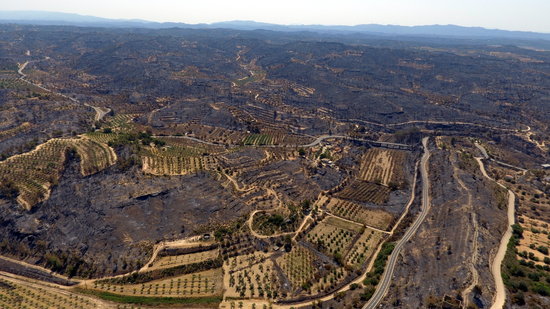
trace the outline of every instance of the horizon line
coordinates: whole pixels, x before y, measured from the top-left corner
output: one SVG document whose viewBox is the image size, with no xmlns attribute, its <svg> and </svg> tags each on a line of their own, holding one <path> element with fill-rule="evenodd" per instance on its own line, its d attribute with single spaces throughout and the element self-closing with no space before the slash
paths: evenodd
<svg viewBox="0 0 550 309">
<path fill-rule="evenodd" d="M 328 27 L 354 27 L 374 25 L 383 26 L 391 26 L 408 28 L 438 26 L 453 26 L 457 27 L 500 31 L 539 34 L 550 34 L 550 32 L 546 32 L 530 30 L 515 30 L 496 28 L 491 28 L 480 26 L 469 26 L 457 24 L 442 24 L 438 23 L 434 24 L 420 24 L 412 25 L 373 23 L 363 23 L 350 25 L 342 24 L 328 24 L 316 23 L 312 24 L 298 23 L 292 23 L 286 24 L 244 19 L 223 20 L 207 22 L 192 23 L 188 23 L 184 21 L 166 21 L 150 20 L 138 18 L 114 18 L 78 13 L 57 11 L 37 10 L 0 10 L 0 12 L 17 12 L 40 13 L 45 13 L 64 14 L 103 19 L 112 22 L 138 22 L 145 23 L 168 24 L 172 23 L 188 25 L 212 25 L 220 23 L 243 22 L 257 23 L 280 26 L 295 27 L 319 26 Z M 65 21 L 63 20 L 43 20 L 35 19 L 35 21 Z M 81 23 L 94 23 L 89 21 L 81 21 Z M 1 20 L 17 20 L 19 19 L 0 19 Z"/>
</svg>

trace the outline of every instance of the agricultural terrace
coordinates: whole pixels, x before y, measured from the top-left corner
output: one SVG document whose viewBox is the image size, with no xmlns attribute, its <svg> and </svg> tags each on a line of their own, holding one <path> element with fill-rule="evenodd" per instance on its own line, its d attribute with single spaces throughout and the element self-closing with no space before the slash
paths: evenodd
<svg viewBox="0 0 550 309">
<path fill-rule="evenodd" d="M 11 137 L 14 136 L 19 133 L 22 132 L 29 130 L 32 126 L 32 124 L 28 122 L 25 122 L 17 126 L 6 130 L 0 131 L 0 141 Z"/>
<path fill-rule="evenodd" d="M 162 148 L 154 147 L 148 147 L 144 148 L 141 154 L 143 171 L 146 173 L 156 175 L 183 175 L 195 173 L 201 170 L 214 170 L 217 166 L 217 159 L 212 156 L 207 156 L 197 155 L 196 150 L 185 147 L 180 147 L 171 146 Z"/>
<path fill-rule="evenodd" d="M 313 138 L 309 136 L 300 135 L 287 133 L 286 131 L 276 130 L 268 130 L 263 134 L 268 134 L 271 139 L 271 144 L 276 145 L 302 145 L 307 144 L 312 142 Z"/>
<path fill-rule="evenodd" d="M 149 268 L 150 270 L 157 269 L 168 268 L 197 263 L 217 258 L 220 254 L 219 249 L 213 249 L 213 250 L 184 254 L 180 255 L 168 256 L 163 256 L 156 259 Z"/>
<path fill-rule="evenodd" d="M 546 222 L 524 216 L 520 216 L 521 227 L 523 230 L 522 235 L 517 246 L 517 254 L 524 259 L 532 261 L 537 265 L 550 265 L 550 257 L 549 253 L 550 243 L 550 230 Z"/>
<path fill-rule="evenodd" d="M 373 183 L 357 180 L 347 186 L 341 191 L 333 195 L 339 198 L 354 201 L 362 202 L 378 204 L 382 204 L 386 202 L 389 196 L 391 189 L 385 186 L 380 185 Z"/>
<path fill-rule="evenodd" d="M 54 95 L 48 92 L 25 81 L 24 81 L 17 77 L 10 77 L 6 78 L 0 79 L 0 89 L 11 89 L 19 91 L 25 91 L 28 93 L 23 97 L 27 98 L 38 98 L 42 96 L 50 97 Z M 22 93 L 17 96 L 22 97 Z"/>
<path fill-rule="evenodd" d="M 93 284 L 84 286 L 85 289 L 91 289 L 121 295 L 152 297 L 200 297 L 221 295 L 222 291 L 222 270 L 219 268 L 210 270 L 188 274 L 148 282 L 139 284 L 115 284 L 104 281 L 95 281 Z"/>
<path fill-rule="evenodd" d="M 224 294 L 225 297 L 243 298 L 261 298 L 270 299 L 278 297 L 279 284 L 276 276 L 273 270 L 273 262 L 261 253 L 255 253 L 249 255 L 239 256 L 231 258 L 227 261 L 226 272 L 224 275 L 224 286 L 226 290 Z"/>
<path fill-rule="evenodd" d="M 108 144 L 112 142 L 117 139 L 117 134 L 110 133 L 106 133 L 99 131 L 94 131 L 96 132 L 91 132 L 84 134 L 84 138 L 85 137 L 96 142 L 104 144 Z"/>
<path fill-rule="evenodd" d="M 116 162 L 116 155 L 112 149 L 105 144 L 101 144 L 85 138 L 79 139 L 61 139 L 58 138 L 50 140 L 31 151 L 20 155 L 13 156 L 0 163 L 0 178 L 3 183 L 11 183 L 18 193 L 17 199 L 18 203 L 27 209 L 48 198 L 52 187 L 58 182 L 66 160 L 68 151 L 73 149 L 80 158 L 81 173 L 85 176 L 98 172 L 112 165 Z"/>
<path fill-rule="evenodd" d="M 213 170 L 218 166 L 216 157 L 208 154 L 213 153 L 220 153 L 224 151 L 222 147 L 216 146 L 206 145 L 180 138 L 158 137 L 152 137 L 150 133 L 114 133 L 108 130 L 92 132 L 85 135 L 87 138 L 95 141 L 111 145 L 138 144 L 139 153 L 142 163 L 143 172 L 155 175 L 184 175 L 194 173 L 200 170 Z"/>
<path fill-rule="evenodd" d="M 366 228 L 347 255 L 346 254 L 345 261 L 346 265 L 348 265 L 358 269 L 373 256 L 379 244 L 383 239 L 385 235 L 384 233 L 367 228 Z"/>
<path fill-rule="evenodd" d="M 313 253 L 306 248 L 299 246 L 294 246 L 291 252 L 285 254 L 277 259 L 276 261 L 286 277 L 291 283 L 294 289 L 301 288 L 308 288 L 311 284 L 318 269 L 314 265 L 315 257 Z"/>
<path fill-rule="evenodd" d="M 337 217 L 330 216 L 315 226 L 306 236 L 306 240 L 316 246 L 318 250 L 334 257 L 340 264 L 344 264 L 344 258 L 350 248 L 350 246 L 358 235 L 363 232 L 364 228 L 362 225 L 357 224 L 337 218 Z"/>
<path fill-rule="evenodd" d="M 375 209 L 369 209 L 351 201 L 330 197 L 326 207 L 329 212 L 337 216 L 369 226 L 384 230 L 388 230 L 394 220 L 394 216 L 386 211 Z"/>
<path fill-rule="evenodd" d="M 363 157 L 358 178 L 365 181 L 381 184 L 385 186 L 389 186 L 402 187 L 404 182 L 404 173 L 403 166 L 408 152 L 403 151 L 375 148 L 370 148 Z"/>
<path fill-rule="evenodd" d="M 0 308 L 7 309 L 24 309 L 45 308 L 68 309 L 89 309 L 98 308 L 97 303 L 87 298 L 67 291 L 63 291 L 56 289 L 48 288 L 24 282 L 13 280 L 7 277 L 2 277 L 0 280 Z"/>
<path fill-rule="evenodd" d="M 133 123 L 132 123 L 135 118 L 139 116 L 139 114 L 117 114 L 115 115 L 107 118 L 102 125 L 102 127 L 109 128 L 113 131 L 117 132 L 126 131 L 132 129 Z"/>
<path fill-rule="evenodd" d="M 189 123 L 185 123 L 179 125 L 174 129 L 164 131 L 161 133 L 169 135 L 174 134 L 173 132 L 179 132 L 176 134 L 183 134 L 180 132 L 183 132 L 198 139 L 205 140 L 210 142 L 231 145 L 236 145 L 242 142 L 246 135 L 246 134 L 240 131 L 235 131 L 223 128 Z"/>
<path fill-rule="evenodd" d="M 68 146 L 74 148 L 81 160 L 81 171 L 82 175 L 87 176 L 98 172 L 114 164 L 117 158 L 116 153 L 109 147 L 105 144 L 101 144 L 88 139 L 83 138 L 81 139 L 71 139 Z"/>
<path fill-rule="evenodd" d="M 258 146 L 265 145 L 271 145 L 272 143 L 272 139 L 270 135 L 264 134 L 252 134 L 248 136 L 246 136 L 243 140 L 243 144 L 246 145 L 256 145 L 254 146 L 260 145 Z"/>
<path fill-rule="evenodd" d="M 227 152 L 224 146 L 218 145 L 214 145 L 206 144 L 191 140 L 186 138 L 174 136 L 175 137 L 159 136 L 155 136 L 156 139 L 164 142 L 166 146 L 179 147 L 185 147 L 195 149 L 199 153 L 203 155 L 206 154 L 218 154 Z"/>
</svg>

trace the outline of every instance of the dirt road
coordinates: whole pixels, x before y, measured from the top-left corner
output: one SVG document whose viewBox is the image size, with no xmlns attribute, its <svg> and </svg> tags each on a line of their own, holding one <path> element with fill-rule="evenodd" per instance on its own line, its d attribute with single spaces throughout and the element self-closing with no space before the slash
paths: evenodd
<svg viewBox="0 0 550 309">
<path fill-rule="evenodd" d="M 26 79 L 27 75 L 22 72 L 27 66 L 29 64 L 33 62 L 39 61 L 41 60 L 34 60 L 32 61 L 28 61 L 20 65 L 18 70 L 18 74 L 20 75 L 19 79 L 25 82 L 41 89 L 47 92 L 63 97 L 72 101 L 76 103 L 81 103 L 77 99 L 73 98 L 61 93 L 55 92 L 51 90 L 40 85 L 34 83 Z M 105 108 L 93 106 L 86 103 L 82 104 L 86 106 L 92 108 L 95 112 L 94 121 L 99 121 L 103 119 L 111 110 L 110 108 Z M 45 59 L 49 59 L 47 56 Z"/>
<path fill-rule="evenodd" d="M 511 190 L 508 190 L 508 207 L 507 212 L 508 226 L 502 238 L 497 252 L 491 265 L 491 271 L 495 281 L 496 289 L 491 309 L 498 309 L 503 308 L 506 300 L 506 289 L 502 278 L 501 265 L 507 250 L 507 246 L 512 235 L 512 226 L 515 222 L 515 196 Z M 487 178 L 496 183 L 503 188 L 507 188 L 505 186 L 497 182 L 488 175 L 481 158 L 477 157 L 476 160 L 480 167 L 482 174 Z"/>
</svg>

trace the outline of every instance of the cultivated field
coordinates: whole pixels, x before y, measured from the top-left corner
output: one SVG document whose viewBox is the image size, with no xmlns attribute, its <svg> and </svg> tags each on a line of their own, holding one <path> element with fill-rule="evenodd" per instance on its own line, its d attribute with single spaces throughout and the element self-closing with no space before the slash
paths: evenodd
<svg viewBox="0 0 550 309">
<path fill-rule="evenodd" d="M 519 244 L 517 248 L 519 256 L 529 261 L 533 261 L 535 264 L 543 266 L 550 264 L 550 257 L 549 253 L 550 243 L 550 229 L 545 221 L 538 220 L 524 216 L 519 217 L 523 223 L 520 224 L 523 229 L 523 237 L 519 239 Z"/>
<path fill-rule="evenodd" d="M 326 207 L 329 211 L 335 215 L 363 224 L 380 229 L 385 230 L 389 229 L 394 219 L 394 216 L 386 211 L 374 209 L 369 209 L 351 201 L 334 198 L 328 198 L 330 199 Z"/>
<path fill-rule="evenodd" d="M 112 149 L 106 145 L 85 138 L 79 139 L 62 139 L 56 138 L 50 140 L 31 151 L 20 155 L 13 156 L 0 163 L 0 179 L 5 183 L 10 182 L 17 188 L 18 192 L 17 201 L 27 209 L 48 198 L 50 193 L 51 187 L 58 182 L 66 160 L 68 150 L 74 150 L 81 160 L 80 165 L 82 175 L 87 176 L 102 170 L 116 162 L 116 155 Z"/>
<path fill-rule="evenodd" d="M 139 114 L 117 114 L 112 117 L 107 118 L 103 127 L 107 127 L 112 129 L 114 131 L 125 131 L 132 128 L 132 120 L 139 116 Z"/>
<path fill-rule="evenodd" d="M 146 173 L 156 175 L 184 175 L 194 173 L 201 170 L 214 170 L 217 166 L 217 161 L 215 157 L 211 156 L 203 156 L 195 149 L 182 146 L 169 146 L 160 148 L 156 147 L 147 147 L 142 152 L 142 161 L 143 171 Z"/>
<path fill-rule="evenodd" d="M 376 250 L 380 242 L 383 238 L 385 234 L 368 228 L 367 227 L 360 237 L 355 243 L 345 258 L 346 264 L 354 267 L 359 268 L 367 261 L 372 257 Z"/>
<path fill-rule="evenodd" d="M 324 292 L 328 292 L 333 289 L 339 283 L 350 273 L 346 268 L 342 267 L 332 267 L 327 271 L 325 271 L 324 275 L 318 280 L 313 283 L 311 290 L 311 294 L 314 294 Z"/>
<path fill-rule="evenodd" d="M 25 122 L 17 126 L 6 130 L 0 131 L 0 141 L 16 135 L 16 134 L 29 130 L 32 126 L 33 125 L 29 122 Z"/>
<path fill-rule="evenodd" d="M 252 134 L 244 138 L 243 143 L 245 145 L 268 145 L 272 144 L 272 138 L 270 135 L 264 134 Z"/>
<path fill-rule="evenodd" d="M 12 280 L 6 277 L 0 278 L 0 308 L 5 309 L 27 309 L 44 308 L 67 309 L 87 309 L 100 308 L 97 303 L 85 297 L 67 291 L 63 291 L 56 289 L 44 287 L 17 280 Z"/>
<path fill-rule="evenodd" d="M 392 184 L 398 185 L 402 183 L 404 175 L 403 165 L 405 161 L 407 153 L 404 151 L 393 150 L 374 148 L 370 148 L 363 157 L 358 179 L 388 186 Z"/>
<path fill-rule="evenodd" d="M 340 260 L 347 254 L 348 250 L 354 239 L 364 228 L 363 226 L 356 224 L 334 217 L 327 217 L 327 218 L 315 226 L 306 236 L 306 240 L 316 246 L 321 251 Z"/>
<path fill-rule="evenodd" d="M 216 258 L 220 255 L 219 249 L 215 249 L 211 250 L 180 255 L 168 256 L 163 256 L 156 259 L 148 269 L 154 270 L 152 269 L 168 268 L 191 264 L 198 263 L 204 261 L 211 260 Z"/>
<path fill-rule="evenodd" d="M 101 291 L 122 295 L 153 297 L 203 297 L 220 295 L 222 291 L 222 270 L 219 268 L 210 270 L 152 281 L 140 284 L 112 284 L 102 281 L 100 282 L 96 281 L 91 285 L 85 288 Z"/>
<path fill-rule="evenodd" d="M 261 253 L 256 253 L 230 258 L 226 263 L 228 272 L 224 274 L 224 286 L 226 289 L 224 296 L 228 297 L 243 298 L 261 298 L 270 299 L 278 297 L 278 292 L 279 288 L 277 279 L 274 272 L 273 263 L 267 256 Z"/>
<path fill-rule="evenodd" d="M 333 195 L 339 198 L 349 200 L 372 203 L 377 204 L 382 204 L 386 202 L 391 191 L 388 187 L 372 183 L 358 180 L 353 182 L 347 186 L 341 191 Z"/>
<path fill-rule="evenodd" d="M 282 270 L 284 274 L 292 284 L 293 288 L 302 288 L 310 285 L 317 271 L 313 264 L 315 258 L 313 253 L 306 248 L 299 246 L 294 246 L 291 252 L 290 252 L 277 259 L 277 263 Z"/>
</svg>

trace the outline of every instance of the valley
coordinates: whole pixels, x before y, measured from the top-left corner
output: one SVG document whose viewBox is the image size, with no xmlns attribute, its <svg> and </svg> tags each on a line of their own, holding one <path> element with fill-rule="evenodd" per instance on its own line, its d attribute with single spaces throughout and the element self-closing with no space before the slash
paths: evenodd
<svg viewBox="0 0 550 309">
<path fill-rule="evenodd" d="M 550 218 L 550 183 L 548 138 L 550 53 L 507 45 L 418 41 L 405 46 L 396 41 L 365 37 L 318 40 L 310 34 L 219 29 L 131 29 L 1 24 L 0 29 L 0 285 L 0 308 L 523 308 L 550 307 L 550 263 L 548 233 Z M 514 52 L 522 57 L 501 57 Z"/>
</svg>

